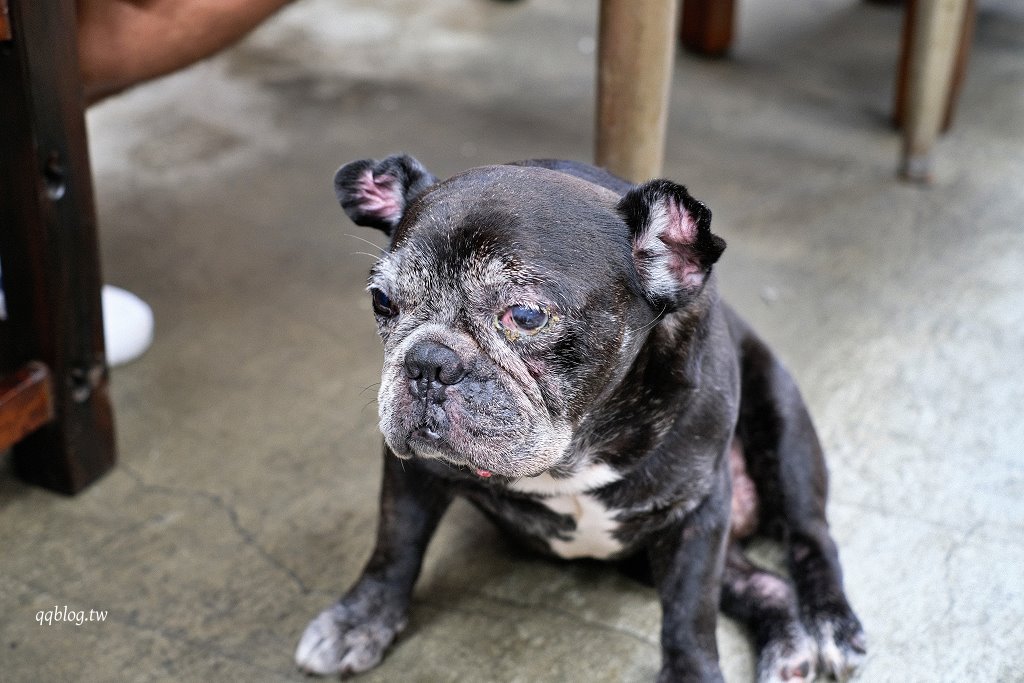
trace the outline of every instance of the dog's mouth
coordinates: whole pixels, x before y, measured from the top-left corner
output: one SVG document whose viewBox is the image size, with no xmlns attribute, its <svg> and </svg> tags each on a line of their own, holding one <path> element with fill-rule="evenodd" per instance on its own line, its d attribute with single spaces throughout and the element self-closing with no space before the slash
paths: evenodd
<svg viewBox="0 0 1024 683">
<path fill-rule="evenodd" d="M 428 424 L 424 424 L 411 432 L 407 440 L 408 452 L 400 457 L 408 457 L 413 454 L 418 457 L 441 460 L 457 468 L 467 470 L 480 479 L 489 479 L 498 474 L 490 469 L 485 468 L 470 462 L 467 458 L 456 456 L 440 430 Z"/>
<path fill-rule="evenodd" d="M 494 483 L 536 475 L 548 469 L 563 456 L 570 442 L 571 430 L 568 424 L 552 422 L 548 416 L 531 406 L 518 404 L 509 396 L 483 405 L 472 396 L 465 398 L 453 394 L 442 403 L 412 400 L 399 386 L 383 397 L 380 428 L 391 451 L 399 458 L 433 460 L 464 472 L 478 480 Z"/>
<path fill-rule="evenodd" d="M 421 442 L 428 444 L 436 444 L 442 442 L 442 434 L 440 430 L 430 424 L 425 424 L 411 431 L 409 439 L 414 441 Z"/>
<path fill-rule="evenodd" d="M 439 459 L 458 467 L 472 467 L 467 458 L 457 452 L 448 438 L 445 430 L 436 425 L 432 424 L 428 421 L 411 430 L 405 440 L 409 454 L 428 459 Z"/>
<path fill-rule="evenodd" d="M 442 459 L 456 464 L 458 460 L 452 452 L 450 445 L 445 438 L 442 431 L 433 426 L 423 425 L 412 430 L 404 440 L 404 455 L 413 455 L 423 458 L 429 458 Z"/>
</svg>

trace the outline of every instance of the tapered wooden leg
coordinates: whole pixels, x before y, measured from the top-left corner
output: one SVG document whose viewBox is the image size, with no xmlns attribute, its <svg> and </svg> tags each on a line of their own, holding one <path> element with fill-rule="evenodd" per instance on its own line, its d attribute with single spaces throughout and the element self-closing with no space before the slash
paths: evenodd
<svg viewBox="0 0 1024 683">
<path fill-rule="evenodd" d="M 958 46 L 951 87 L 946 103 L 941 131 L 945 132 L 951 128 L 954 119 L 960 91 L 964 80 L 969 59 L 975 23 L 977 0 L 968 0 L 967 8 Z M 907 76 L 914 12 L 918 0 L 907 0 L 904 15 L 901 51 L 894 96 L 893 123 L 898 129 L 903 127 L 907 82 Z"/>
<path fill-rule="evenodd" d="M 671 83 L 676 32 L 677 0 L 602 0 L 600 10 L 596 163 L 631 181 L 638 182 L 659 176 L 663 164 L 669 95 Z"/>
<path fill-rule="evenodd" d="M 112 413 L 108 393 L 102 322 L 97 234 L 77 57 L 74 0 L 7 0 L 7 40 L 0 22 L 0 253 L 7 317 L 2 322 L 4 340 L 0 347 L 0 375 L 24 366 L 30 361 L 42 361 L 51 375 L 54 420 L 20 441 L 14 448 L 14 471 L 27 480 L 67 494 L 79 491 L 110 468 L 115 459 Z"/>
<path fill-rule="evenodd" d="M 912 16 L 907 71 L 907 83 L 902 155 L 900 173 L 903 178 L 916 182 L 929 182 L 932 174 L 932 150 L 941 127 L 951 86 L 957 51 L 966 21 L 968 0 L 918 0 Z"/>
</svg>

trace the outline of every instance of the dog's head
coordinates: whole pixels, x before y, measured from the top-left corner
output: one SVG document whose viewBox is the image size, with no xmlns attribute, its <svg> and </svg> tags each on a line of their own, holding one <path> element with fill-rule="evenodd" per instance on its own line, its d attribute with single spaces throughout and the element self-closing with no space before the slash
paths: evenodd
<svg viewBox="0 0 1024 683">
<path fill-rule="evenodd" d="M 657 321 L 696 302 L 725 242 L 709 232 L 710 212 L 677 184 L 660 180 L 637 186 L 624 196 L 566 173 L 530 166 L 477 167 L 441 183 L 411 156 L 392 156 L 382 161 L 364 160 L 342 166 L 334 180 L 339 201 L 355 223 L 380 229 L 391 236 L 390 248 L 372 269 L 368 287 L 385 351 L 379 398 L 380 426 L 389 447 L 400 457 L 438 458 L 486 477 L 493 474 L 511 478 L 537 475 L 559 465 L 568 454 L 578 426 L 620 383 Z"/>
</svg>

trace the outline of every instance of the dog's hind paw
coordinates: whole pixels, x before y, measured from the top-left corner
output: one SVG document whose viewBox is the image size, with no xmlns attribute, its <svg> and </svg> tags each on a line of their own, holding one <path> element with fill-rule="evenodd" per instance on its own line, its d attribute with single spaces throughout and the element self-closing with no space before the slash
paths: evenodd
<svg viewBox="0 0 1024 683">
<path fill-rule="evenodd" d="M 365 671 L 377 665 L 381 660 L 385 651 L 405 625 L 405 620 L 389 618 L 386 613 L 369 616 L 359 614 L 360 610 L 353 610 L 342 601 L 325 610 L 310 622 L 302 636 L 295 653 L 296 664 L 306 673 L 321 675 L 349 675 Z"/>
<path fill-rule="evenodd" d="M 771 641 L 759 651 L 757 666 L 757 683 L 809 683 L 814 680 L 816 671 L 815 645 L 802 626 L 797 623 L 788 628 L 785 637 Z"/>
<path fill-rule="evenodd" d="M 849 680 L 862 664 L 867 652 L 867 641 L 861 625 L 855 616 L 851 613 L 847 615 L 818 615 L 811 619 L 808 627 L 817 645 L 818 661 L 821 670 L 840 682 Z"/>
</svg>

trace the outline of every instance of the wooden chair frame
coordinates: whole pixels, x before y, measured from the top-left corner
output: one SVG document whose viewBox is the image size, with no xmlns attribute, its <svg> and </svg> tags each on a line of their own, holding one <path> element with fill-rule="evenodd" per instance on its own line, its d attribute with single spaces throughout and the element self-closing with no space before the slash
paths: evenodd
<svg viewBox="0 0 1024 683">
<path fill-rule="evenodd" d="M 103 335 L 96 221 L 77 59 L 74 1 L 0 0 L 0 131 L 0 272 L 6 304 L 5 316 L 0 322 L 0 451 L 11 447 L 15 472 L 26 480 L 69 495 L 78 492 L 111 468 L 116 456 Z"/>
</svg>

